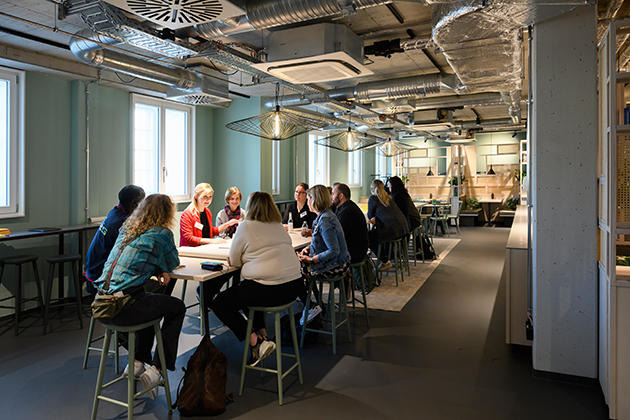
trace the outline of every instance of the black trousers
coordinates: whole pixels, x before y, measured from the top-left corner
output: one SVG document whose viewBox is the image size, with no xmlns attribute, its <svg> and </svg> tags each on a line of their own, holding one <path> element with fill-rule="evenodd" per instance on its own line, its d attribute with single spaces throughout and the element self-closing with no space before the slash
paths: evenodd
<svg viewBox="0 0 630 420">
<path fill-rule="evenodd" d="M 227 326 L 231 329 L 240 341 L 247 339 L 252 331 L 247 331 L 247 320 L 241 315 L 239 310 L 248 315 L 248 306 L 262 306 L 269 307 L 282 305 L 295 300 L 299 296 L 304 295 L 304 283 L 302 277 L 292 281 L 276 285 L 264 285 L 255 281 L 244 279 L 236 287 L 232 287 L 218 294 L 211 306 L 216 316 Z M 256 311 L 253 324 L 253 333 L 265 327 L 264 314 Z"/>
<path fill-rule="evenodd" d="M 130 300 L 116 317 L 108 322 L 113 325 L 124 326 L 130 326 L 145 323 L 161 317 L 164 318 L 161 329 L 163 340 L 167 370 L 175 370 L 175 363 L 177 356 L 178 341 L 186 311 L 185 304 L 179 299 L 167 295 L 142 292 Z M 149 327 L 136 333 L 136 346 L 135 359 L 161 368 L 158 355 L 151 356 L 155 334 L 153 327 Z"/>
</svg>

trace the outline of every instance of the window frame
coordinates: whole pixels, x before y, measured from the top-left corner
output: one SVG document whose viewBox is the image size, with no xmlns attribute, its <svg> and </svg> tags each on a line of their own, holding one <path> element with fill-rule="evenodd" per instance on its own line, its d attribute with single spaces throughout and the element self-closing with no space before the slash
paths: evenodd
<svg viewBox="0 0 630 420">
<path fill-rule="evenodd" d="M 363 153 L 361 150 L 357 150 L 348 153 L 348 186 L 352 188 L 357 188 L 362 187 L 363 175 Z M 353 172 L 357 172 L 357 176 L 355 179 L 353 176 Z M 358 168 L 354 166 L 358 166 Z"/>
<path fill-rule="evenodd" d="M 330 170 L 329 165 L 330 161 L 329 148 L 325 146 L 314 143 L 317 139 L 326 137 L 326 134 L 317 131 L 313 131 L 308 133 L 309 149 L 309 186 L 320 184 L 325 185 L 329 185 L 329 174 Z M 324 159 L 323 180 L 318 179 L 317 174 L 319 163 L 319 159 L 320 157 Z"/>
<path fill-rule="evenodd" d="M 280 158 L 280 141 L 272 141 L 272 195 L 279 195 L 280 193 Z"/>
<path fill-rule="evenodd" d="M 25 72 L 4 67 L 0 67 L 0 79 L 8 81 L 9 88 L 9 92 L 7 104 L 7 110 L 9 115 L 8 122 L 8 151 L 7 159 L 8 165 L 7 172 L 8 178 L 7 182 L 8 196 L 8 206 L 4 207 L 0 207 L 0 219 L 21 217 L 25 216 L 24 194 L 25 186 L 24 170 L 25 124 Z"/>
<path fill-rule="evenodd" d="M 164 174 L 166 169 L 165 162 L 166 139 L 165 136 L 165 115 L 167 109 L 177 111 L 186 112 L 187 116 L 187 121 L 186 123 L 188 135 L 186 139 L 187 152 L 185 156 L 187 166 L 185 175 L 186 177 L 186 194 L 170 195 L 175 203 L 186 202 L 190 202 L 194 194 L 195 154 L 195 106 L 172 101 L 165 100 L 132 93 L 131 96 L 131 134 L 130 155 L 131 175 L 132 183 L 136 184 L 134 163 L 135 159 L 134 153 L 135 147 L 135 115 L 136 105 L 139 104 L 159 108 L 159 115 L 158 166 L 160 174 L 158 174 L 158 187 L 159 193 L 165 194 L 165 181 Z"/>
</svg>

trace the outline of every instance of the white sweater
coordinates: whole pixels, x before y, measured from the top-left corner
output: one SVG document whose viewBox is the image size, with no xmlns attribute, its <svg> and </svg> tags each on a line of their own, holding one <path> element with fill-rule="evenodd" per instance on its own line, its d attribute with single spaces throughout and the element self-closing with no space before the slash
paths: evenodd
<svg viewBox="0 0 630 420">
<path fill-rule="evenodd" d="M 285 283 L 301 277 L 300 263 L 293 248 L 291 239 L 281 223 L 265 223 L 258 221 L 245 220 L 240 223 L 233 238 L 229 253 L 231 265 L 242 269 L 241 273 L 243 278 L 253 280 L 265 285 L 275 285 Z"/>
</svg>

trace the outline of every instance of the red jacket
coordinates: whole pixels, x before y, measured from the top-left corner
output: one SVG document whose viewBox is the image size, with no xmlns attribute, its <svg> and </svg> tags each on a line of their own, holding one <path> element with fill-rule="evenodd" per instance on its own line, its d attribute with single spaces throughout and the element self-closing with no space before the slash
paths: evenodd
<svg viewBox="0 0 630 420">
<path fill-rule="evenodd" d="M 200 215 L 196 210 L 186 209 L 183 213 L 180 220 L 180 246 L 199 246 L 202 238 L 202 230 L 194 225 L 200 222 Z M 205 210 L 207 219 L 210 225 L 210 238 L 219 235 L 219 230 L 217 227 L 213 227 L 212 222 L 212 214 L 210 210 L 206 208 Z"/>
</svg>

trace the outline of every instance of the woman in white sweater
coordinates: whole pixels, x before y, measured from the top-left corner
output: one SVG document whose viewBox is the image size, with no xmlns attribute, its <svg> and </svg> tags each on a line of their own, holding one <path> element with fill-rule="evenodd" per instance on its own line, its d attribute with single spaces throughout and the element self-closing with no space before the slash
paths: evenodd
<svg viewBox="0 0 630 420">
<path fill-rule="evenodd" d="M 243 279 L 236 287 L 232 287 L 221 293 L 215 298 L 212 307 L 215 314 L 223 323 L 231 329 L 241 342 L 249 337 L 252 355 L 248 363 L 254 365 L 275 350 L 275 344 L 267 338 L 265 328 L 263 314 L 256 312 L 252 331 L 247 331 L 247 321 L 238 311 L 248 313 L 247 306 L 276 306 L 288 303 L 304 295 L 304 282 L 301 277 L 300 264 L 293 248 L 291 239 L 282 224 L 282 217 L 270 195 L 265 192 L 254 192 L 248 198 L 245 219 L 240 224 L 233 238 L 229 254 L 228 264 L 240 268 Z"/>
</svg>

